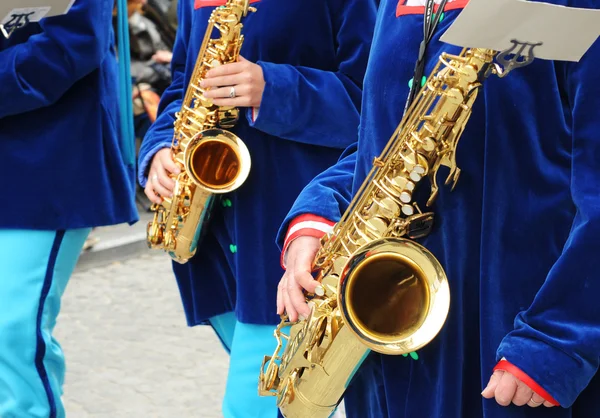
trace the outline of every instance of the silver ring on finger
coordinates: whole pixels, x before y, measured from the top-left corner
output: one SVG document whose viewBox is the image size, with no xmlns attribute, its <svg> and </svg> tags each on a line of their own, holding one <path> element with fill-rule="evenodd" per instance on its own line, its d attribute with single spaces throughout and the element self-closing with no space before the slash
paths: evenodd
<svg viewBox="0 0 600 418">
<path fill-rule="evenodd" d="M 151 179 L 152 179 L 152 182 L 155 183 L 158 181 L 158 175 L 156 174 L 154 174 Z"/>
<path fill-rule="evenodd" d="M 527 402 L 533 405 L 530 405 L 536 407 L 541 405 L 543 404 L 543 400 L 542 402 L 538 402 L 533 399 L 533 397 Z"/>
<path fill-rule="evenodd" d="M 231 98 L 235 98 L 236 97 L 236 93 L 235 86 L 231 86 L 230 91 L 229 97 Z"/>
</svg>

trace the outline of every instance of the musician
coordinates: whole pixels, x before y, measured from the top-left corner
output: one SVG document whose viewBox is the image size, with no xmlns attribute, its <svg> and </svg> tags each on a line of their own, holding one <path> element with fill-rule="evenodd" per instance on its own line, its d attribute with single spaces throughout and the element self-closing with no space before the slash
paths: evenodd
<svg viewBox="0 0 600 418">
<path fill-rule="evenodd" d="M 250 2 L 258 10 L 243 20 L 245 38 L 239 62 L 210 70 L 202 84 L 216 105 L 240 107 L 242 117 L 232 131 L 247 145 L 252 160 L 249 177 L 238 190 L 220 198 L 196 255 L 185 265 L 173 264 L 189 327 L 209 323 L 214 328 L 231 357 L 223 410 L 224 417 L 274 417 L 277 413 L 275 398 L 258 398 L 257 375 L 264 353 L 274 351 L 273 325 L 279 322 L 275 301 L 276 289 L 281 273 L 274 237 L 287 211 L 303 187 L 318 173 L 335 163 L 345 147 L 355 140 L 361 103 L 362 81 L 370 47 L 377 2 L 373 0 L 308 0 L 301 2 L 264 0 Z M 195 65 L 211 12 L 226 1 L 188 0 L 179 2 L 179 30 L 173 54 L 173 82 L 162 98 L 157 121 L 146 136 L 140 152 L 139 179 L 149 198 L 156 203 L 172 193 L 174 182 L 168 175 L 179 173 L 170 152 L 175 114 L 180 110 L 183 97 Z"/>
<path fill-rule="evenodd" d="M 53 418 L 66 416 L 61 398 L 65 371 L 64 355 L 53 333 L 64 292 L 85 240 L 92 227 L 137 221 L 133 195 L 135 178 L 133 153 L 128 155 L 118 133 L 119 119 L 117 69 L 111 25 L 112 0 L 77 0 L 66 15 L 48 18 L 16 30 L 8 40 L 0 35 L 0 173 L 4 186 L 4 201 L 0 208 L 0 417 Z"/>
<path fill-rule="evenodd" d="M 596 251 L 600 227 L 599 160 L 600 152 L 600 86 L 597 81 L 600 50 L 598 39 L 578 63 L 539 60 L 513 71 L 505 78 L 491 77 L 486 81 L 458 146 L 457 163 L 462 172 L 454 191 L 442 186 L 449 171 L 439 170 L 440 193 L 431 209 L 435 215 L 434 231 L 419 242 L 432 251 L 447 273 L 451 292 L 449 317 L 437 337 L 412 356 L 369 355 L 344 396 L 348 418 L 395 418 L 399 417 L 494 418 L 517 417 L 589 418 L 600 416 L 600 380 L 596 375 L 600 359 L 600 279 L 600 260 Z M 335 165 L 320 175 L 303 190 L 280 229 L 279 240 L 287 270 L 279 284 L 278 313 L 287 312 L 292 320 L 310 313 L 301 290 L 314 292 L 318 284 L 309 273 L 320 239 L 338 221 L 400 122 L 423 33 L 424 2 L 388 0 L 381 2 L 366 78 L 357 149 L 352 149 Z M 459 54 L 461 50 L 438 40 L 467 3 L 459 0 L 446 3 L 445 13 L 426 51 L 425 76 L 429 75 L 442 51 Z M 557 4 L 597 9 L 594 1 L 580 0 Z M 423 198 L 430 192 L 424 184 Z"/>
</svg>

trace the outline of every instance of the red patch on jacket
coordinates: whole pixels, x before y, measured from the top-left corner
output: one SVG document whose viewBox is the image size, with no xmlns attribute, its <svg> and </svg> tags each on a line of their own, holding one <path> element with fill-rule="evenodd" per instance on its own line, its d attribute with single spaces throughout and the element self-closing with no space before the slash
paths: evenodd
<svg viewBox="0 0 600 418">
<path fill-rule="evenodd" d="M 425 6 L 414 6 L 406 5 L 407 0 L 399 0 L 396 12 L 396 17 L 411 14 L 425 14 Z M 444 9 L 444 11 L 447 11 L 459 9 L 463 9 L 467 4 L 469 0 L 448 0 Z M 436 12 L 439 8 L 439 5 L 435 4 L 434 9 Z"/>
<path fill-rule="evenodd" d="M 226 5 L 227 1 L 228 0 L 195 0 L 195 3 L 194 8 L 197 9 L 204 7 L 211 7 L 222 6 Z M 250 3 L 256 3 L 260 1 L 261 0 L 251 0 Z"/>
</svg>

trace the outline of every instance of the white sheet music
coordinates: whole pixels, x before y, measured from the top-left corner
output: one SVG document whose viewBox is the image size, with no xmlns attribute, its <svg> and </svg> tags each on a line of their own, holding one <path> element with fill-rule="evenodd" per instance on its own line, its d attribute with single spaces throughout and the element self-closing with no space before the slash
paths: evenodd
<svg viewBox="0 0 600 418">
<path fill-rule="evenodd" d="M 31 22 L 36 22 L 46 17 L 66 14 L 74 4 L 75 0 L 1 0 L 0 7 L 0 30 L 6 38 L 15 30 L 17 30 Z"/>
<path fill-rule="evenodd" d="M 600 35 L 600 10 L 565 7 L 544 3 L 515 0 L 470 0 L 450 28 L 442 35 L 441 40 L 450 44 L 466 47 L 487 48 L 502 51 L 509 49 L 512 45 L 511 40 L 532 43 L 542 43 L 542 45 L 535 47 L 535 58 L 578 62 L 584 54 Z"/>
</svg>

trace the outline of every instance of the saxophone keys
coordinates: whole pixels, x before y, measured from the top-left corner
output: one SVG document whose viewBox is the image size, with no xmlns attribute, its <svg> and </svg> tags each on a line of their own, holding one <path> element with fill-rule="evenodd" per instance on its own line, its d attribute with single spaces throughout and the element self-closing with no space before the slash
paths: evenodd
<svg viewBox="0 0 600 418">
<path fill-rule="evenodd" d="M 168 197 L 163 197 L 162 204 L 162 205 L 167 211 L 171 210 L 172 202 L 172 198 Z"/>
<path fill-rule="evenodd" d="M 414 171 L 411 171 L 409 175 L 412 181 L 413 180 L 414 182 L 418 182 L 422 179 L 422 175 Z"/>
<path fill-rule="evenodd" d="M 338 283 L 339 283 L 339 279 L 338 275 L 332 274 L 323 278 L 321 282 L 321 287 L 324 293 L 327 297 L 331 297 L 337 293 Z M 319 295 L 322 296 L 324 295 Z"/>
<path fill-rule="evenodd" d="M 425 140 L 424 138 L 421 145 L 424 151 L 430 152 L 432 151 L 436 148 L 436 144 L 435 140 L 430 137 L 426 137 Z"/>
<path fill-rule="evenodd" d="M 402 206 L 402 213 L 407 216 L 412 216 L 414 213 L 414 207 L 411 205 L 406 204 Z"/>
<path fill-rule="evenodd" d="M 427 161 L 423 156 L 419 154 L 417 159 L 419 160 L 418 164 L 414 165 L 410 171 L 409 176 L 411 180 L 415 182 L 419 182 L 427 173 L 429 168 Z"/>
<path fill-rule="evenodd" d="M 323 297 L 325 294 L 325 290 L 323 286 L 322 285 L 318 285 L 315 289 L 315 294 L 320 297 Z"/>
<path fill-rule="evenodd" d="M 385 231 L 386 231 L 388 226 L 387 222 L 383 220 L 384 219 L 377 217 L 376 217 L 369 219 L 367 222 L 368 229 L 378 237 L 382 236 Z"/>
<path fill-rule="evenodd" d="M 375 200 L 376 206 L 375 205 L 369 214 L 372 216 L 380 215 L 387 218 L 392 218 L 397 216 L 400 212 L 400 208 L 398 204 L 390 197 L 383 197 L 385 198 Z"/>
<path fill-rule="evenodd" d="M 407 190 L 412 192 L 415 188 L 415 184 L 410 180 L 404 176 L 403 175 L 399 175 L 391 179 L 390 183 L 399 191 Z"/>
<path fill-rule="evenodd" d="M 412 199 L 412 195 L 410 191 L 404 190 L 400 195 L 400 200 L 401 202 L 406 204 L 410 203 Z"/>
<path fill-rule="evenodd" d="M 341 272 L 347 262 L 349 258 L 350 257 L 340 256 L 338 258 L 337 256 L 333 262 L 333 270 L 337 272 Z M 330 275 L 329 277 L 333 276 L 334 275 Z"/>
</svg>

